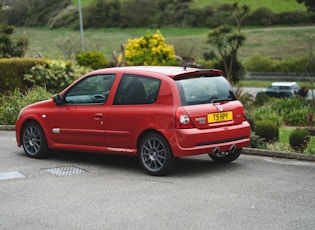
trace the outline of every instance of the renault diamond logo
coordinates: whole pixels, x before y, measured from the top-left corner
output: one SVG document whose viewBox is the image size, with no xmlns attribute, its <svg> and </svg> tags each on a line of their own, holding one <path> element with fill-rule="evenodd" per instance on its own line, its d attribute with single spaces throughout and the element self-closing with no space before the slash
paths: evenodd
<svg viewBox="0 0 315 230">
<path fill-rule="evenodd" d="M 218 110 L 221 112 L 223 111 L 223 107 L 221 105 L 217 105 Z"/>
</svg>

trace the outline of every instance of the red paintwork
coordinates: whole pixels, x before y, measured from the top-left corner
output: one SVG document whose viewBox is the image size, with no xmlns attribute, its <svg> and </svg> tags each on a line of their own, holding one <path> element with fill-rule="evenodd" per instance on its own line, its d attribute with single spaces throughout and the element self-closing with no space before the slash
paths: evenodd
<svg viewBox="0 0 315 230">
<path fill-rule="evenodd" d="M 123 67 L 121 68 L 111 68 L 99 70 L 87 74 L 83 78 L 95 74 L 113 73 L 117 75 L 107 100 L 104 105 L 88 105 L 84 106 L 68 105 L 57 106 L 52 99 L 27 106 L 20 114 L 16 124 L 16 139 L 19 147 L 23 144 L 20 137 L 23 124 L 29 120 L 35 120 L 42 128 L 47 140 L 48 147 L 52 149 L 60 149 L 106 153 L 113 153 L 137 155 L 137 146 L 143 133 L 153 130 L 162 134 L 168 141 L 175 157 L 211 153 L 215 147 L 220 147 L 221 151 L 227 151 L 233 143 L 237 149 L 250 145 L 250 127 L 244 116 L 244 109 L 240 102 L 234 101 L 212 104 L 206 104 L 182 107 L 190 117 L 195 127 L 187 129 L 175 129 L 175 117 L 176 109 L 181 106 L 179 93 L 173 78 L 179 78 L 200 70 L 189 68 L 185 70 L 181 67 Z M 158 98 L 154 104 L 114 106 L 113 102 L 116 90 L 123 73 L 136 74 L 154 77 L 162 80 Z M 212 124 L 199 122 L 198 118 L 205 118 L 207 113 L 218 112 L 217 104 L 222 106 L 224 111 L 233 110 L 234 120 Z M 218 70 L 202 70 L 217 76 L 223 73 Z M 60 133 L 53 133 L 52 128 L 60 128 Z M 76 81 L 60 94 L 64 94 Z"/>
</svg>

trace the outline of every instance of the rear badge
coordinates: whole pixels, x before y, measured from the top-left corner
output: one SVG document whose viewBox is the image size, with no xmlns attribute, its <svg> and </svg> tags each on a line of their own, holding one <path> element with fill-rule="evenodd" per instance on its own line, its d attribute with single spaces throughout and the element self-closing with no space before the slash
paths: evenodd
<svg viewBox="0 0 315 230">
<path fill-rule="evenodd" d="M 206 124 L 206 117 L 203 117 L 199 118 L 195 118 L 195 121 L 198 122 L 200 123 L 198 124 Z"/>
<path fill-rule="evenodd" d="M 223 107 L 221 105 L 217 105 L 218 110 L 221 112 L 223 111 Z"/>
</svg>

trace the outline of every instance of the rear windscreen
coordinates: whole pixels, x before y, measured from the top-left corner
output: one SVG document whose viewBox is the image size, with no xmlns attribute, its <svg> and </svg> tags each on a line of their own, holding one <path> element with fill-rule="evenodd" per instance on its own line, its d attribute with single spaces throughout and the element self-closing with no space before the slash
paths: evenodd
<svg viewBox="0 0 315 230">
<path fill-rule="evenodd" d="M 213 77 L 197 76 L 199 77 L 194 77 L 177 80 L 176 81 L 180 94 L 182 105 L 193 105 L 200 104 L 213 103 L 221 101 L 227 101 L 236 100 L 235 96 L 234 91 L 230 84 L 224 77 L 220 76 Z"/>
</svg>

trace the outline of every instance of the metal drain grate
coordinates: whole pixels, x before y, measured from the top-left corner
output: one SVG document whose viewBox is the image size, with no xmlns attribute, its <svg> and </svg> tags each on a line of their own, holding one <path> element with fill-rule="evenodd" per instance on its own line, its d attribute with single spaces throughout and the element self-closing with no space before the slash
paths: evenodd
<svg viewBox="0 0 315 230">
<path fill-rule="evenodd" d="M 61 166 L 63 167 L 58 167 L 43 169 L 45 171 L 51 174 L 58 176 L 70 176 L 70 175 L 86 173 L 87 171 L 83 169 L 73 166 Z"/>
</svg>

